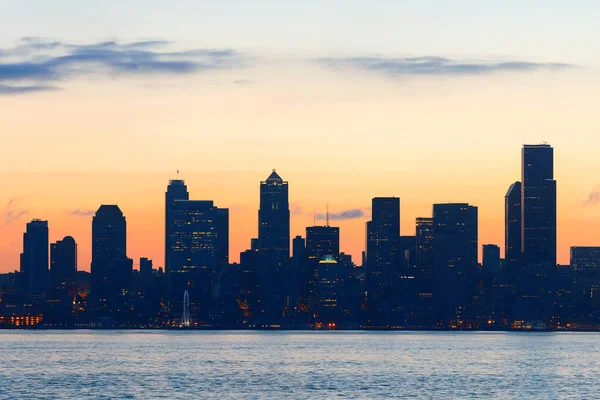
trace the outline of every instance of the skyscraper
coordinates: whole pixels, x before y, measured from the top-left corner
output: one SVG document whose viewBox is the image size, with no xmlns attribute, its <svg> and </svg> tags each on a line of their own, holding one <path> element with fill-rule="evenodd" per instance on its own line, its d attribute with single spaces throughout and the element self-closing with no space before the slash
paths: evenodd
<svg viewBox="0 0 600 400">
<path fill-rule="evenodd" d="M 369 300 L 369 309 L 373 312 L 378 313 L 384 310 L 388 311 L 394 307 L 396 281 L 399 276 L 399 267 L 403 258 L 400 247 L 400 199 L 396 197 L 381 197 L 372 199 L 372 220 L 367 223 L 366 242 L 366 250 L 367 266 L 366 270 L 367 288 Z"/>
<path fill-rule="evenodd" d="M 433 209 L 434 232 L 433 241 L 433 280 L 434 298 L 438 311 L 447 316 L 457 315 L 461 307 L 467 305 L 469 297 L 469 280 L 476 270 L 478 263 L 478 208 L 465 203 L 452 203 L 450 204 L 434 204 Z"/>
<path fill-rule="evenodd" d="M 417 272 L 420 282 L 424 285 L 423 289 L 431 291 L 433 263 L 433 218 L 425 218 L 421 217 L 416 219 L 416 236 L 417 254 L 416 256 Z"/>
<path fill-rule="evenodd" d="M 509 284 L 515 284 L 521 264 L 522 258 L 521 240 L 522 234 L 521 195 L 521 182 L 514 182 L 509 188 L 505 196 L 505 271 L 503 271 L 504 281 Z"/>
<path fill-rule="evenodd" d="M 174 217 L 174 202 L 177 200 L 189 200 L 189 194 L 184 180 L 170 180 L 165 196 L 165 271 L 168 277 L 169 276 L 171 260 L 174 255 L 173 245 L 174 223 L 173 221 Z"/>
<path fill-rule="evenodd" d="M 327 263 L 324 266 L 319 263 L 327 256 L 332 257 L 336 261 L 340 252 L 340 242 L 339 227 L 321 226 L 306 227 L 306 268 L 304 276 L 306 280 L 305 294 L 309 308 L 316 306 L 319 301 L 320 295 L 319 290 L 321 279 L 319 275 L 320 271 L 327 270 L 332 266 Z"/>
<path fill-rule="evenodd" d="M 317 259 L 317 261 L 321 261 L 325 256 L 330 255 L 336 257 L 340 254 L 340 232 L 339 227 L 321 226 L 306 227 L 306 253 L 309 258 Z"/>
<path fill-rule="evenodd" d="M 283 267 L 290 255 L 290 217 L 288 187 L 288 182 L 283 180 L 274 169 L 269 177 L 260 183 L 260 208 L 258 214 L 258 234 L 261 305 L 264 313 L 279 313 L 284 307 L 285 294 L 281 292 L 283 275 Z"/>
<path fill-rule="evenodd" d="M 118 296 L 125 294 L 130 288 L 132 276 L 133 261 L 127 257 L 126 222 L 125 216 L 117 205 L 101 205 L 92 220 L 92 262 L 91 267 L 92 281 L 91 294 L 95 300 L 97 305 L 102 308 L 101 303 L 110 303 Z"/>
<path fill-rule="evenodd" d="M 67 236 L 50 246 L 51 262 L 50 274 L 51 292 L 55 299 L 72 299 L 75 294 L 75 288 L 77 268 L 77 245 L 73 237 Z"/>
<path fill-rule="evenodd" d="M 525 265 L 533 272 L 551 273 L 556 266 L 556 182 L 553 177 L 553 148 L 547 144 L 524 145 L 522 151 L 522 175 L 521 212 L 522 228 L 521 247 Z"/>
<path fill-rule="evenodd" d="M 43 221 L 38 219 L 34 219 L 26 225 L 26 231 L 23 236 L 23 252 L 21 255 L 21 262 L 20 269 L 23 276 L 23 285 L 26 290 L 35 296 L 40 296 L 47 291 L 49 282 L 49 268 L 48 270 L 49 260 L 48 252 L 49 246 L 49 240 L 48 221 Z"/>
<path fill-rule="evenodd" d="M 228 264 L 229 238 L 228 234 L 229 210 L 214 206 L 213 201 L 201 200 L 175 200 L 171 207 L 171 230 L 169 239 L 170 265 L 170 299 L 171 309 L 178 313 L 182 308 L 183 293 L 187 290 L 189 294 L 190 311 L 197 320 L 204 320 L 210 312 L 213 305 L 215 280 L 219 273 L 220 266 Z"/>
</svg>

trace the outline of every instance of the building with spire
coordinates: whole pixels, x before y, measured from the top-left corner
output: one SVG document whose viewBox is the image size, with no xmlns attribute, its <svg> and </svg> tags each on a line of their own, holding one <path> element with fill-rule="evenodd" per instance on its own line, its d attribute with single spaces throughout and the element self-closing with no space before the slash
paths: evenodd
<svg viewBox="0 0 600 400">
<path fill-rule="evenodd" d="M 261 306 L 264 314 L 279 313 L 285 306 L 285 294 L 281 292 L 283 288 L 282 281 L 284 277 L 284 268 L 290 256 L 290 219 L 288 182 L 283 180 L 274 169 L 267 179 L 260 183 L 260 206 L 258 214 L 258 245 L 261 299 Z"/>
</svg>

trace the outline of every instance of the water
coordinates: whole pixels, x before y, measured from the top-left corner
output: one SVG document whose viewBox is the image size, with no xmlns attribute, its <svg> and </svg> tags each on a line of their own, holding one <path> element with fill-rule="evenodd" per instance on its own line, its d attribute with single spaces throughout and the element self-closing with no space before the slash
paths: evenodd
<svg viewBox="0 0 600 400">
<path fill-rule="evenodd" d="M 216 398 L 438 398 L 596 398 L 600 392 L 600 334 L 586 333 L 424 333 L 406 332 L 249 332 L 98 331 L 0 331 L 0 399 L 169 398 Z"/>
</svg>

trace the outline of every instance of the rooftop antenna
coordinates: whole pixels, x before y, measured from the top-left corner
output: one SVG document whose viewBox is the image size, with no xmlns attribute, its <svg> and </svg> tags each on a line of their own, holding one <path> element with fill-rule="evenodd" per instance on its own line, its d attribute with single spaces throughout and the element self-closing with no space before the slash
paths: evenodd
<svg viewBox="0 0 600 400">
<path fill-rule="evenodd" d="M 328 203 L 327 201 L 326 210 L 326 226 L 329 227 L 329 212 Z"/>
<path fill-rule="evenodd" d="M 316 210 L 313 210 L 313 227 L 317 226 L 316 225 Z"/>
</svg>

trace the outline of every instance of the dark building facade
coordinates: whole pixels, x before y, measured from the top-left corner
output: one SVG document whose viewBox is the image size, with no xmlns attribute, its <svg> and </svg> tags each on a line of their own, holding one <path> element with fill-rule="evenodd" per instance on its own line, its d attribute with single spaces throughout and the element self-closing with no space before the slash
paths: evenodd
<svg viewBox="0 0 600 400">
<path fill-rule="evenodd" d="M 600 247 L 592 247 L 576 246 L 570 248 L 570 263 L 571 267 L 574 271 L 592 273 L 600 277 Z"/>
<path fill-rule="evenodd" d="M 23 286 L 26 291 L 36 297 L 41 296 L 47 292 L 49 285 L 49 236 L 48 221 L 43 221 L 38 219 L 34 219 L 26 225 L 26 231 L 23 237 L 23 252 L 21 255 L 20 269 L 23 276 Z"/>
<path fill-rule="evenodd" d="M 165 196 L 165 271 L 168 275 L 170 271 L 171 261 L 174 252 L 173 247 L 174 223 L 174 204 L 176 200 L 189 200 L 189 194 L 184 180 L 170 180 Z"/>
<path fill-rule="evenodd" d="M 323 259 L 326 255 L 330 255 L 336 257 L 340 254 L 340 232 L 339 227 L 321 226 L 306 227 L 306 246 L 305 251 L 308 258 L 315 258 L 319 260 Z"/>
<path fill-rule="evenodd" d="M 367 262 L 366 273 L 369 309 L 372 314 L 388 313 L 395 307 L 396 287 L 399 271 L 403 256 L 400 247 L 400 199 L 396 197 L 379 197 L 372 199 L 372 220 L 367 222 L 366 237 L 366 258 Z"/>
<path fill-rule="evenodd" d="M 423 217 L 416 218 L 416 263 L 418 276 L 423 285 L 425 290 L 431 290 L 431 286 L 433 270 L 433 229 L 434 223 L 433 218 Z"/>
<path fill-rule="evenodd" d="M 521 215 L 522 226 L 521 247 L 523 255 L 523 261 L 530 271 L 537 272 L 552 273 L 556 267 L 556 182 L 553 176 L 553 148 L 547 144 L 539 145 L 524 145 L 522 152 L 522 168 Z"/>
<path fill-rule="evenodd" d="M 434 204 L 433 209 L 434 232 L 433 241 L 433 293 L 437 310 L 444 316 L 456 317 L 467 304 L 469 297 L 469 283 L 478 266 L 478 208 L 465 203 L 452 203 L 450 204 Z"/>
<path fill-rule="evenodd" d="M 127 258 L 127 244 L 126 219 L 119 207 L 115 205 L 101 205 L 92 220 L 92 255 L 91 272 L 92 278 L 91 295 L 95 300 L 97 307 L 102 308 L 103 302 L 109 309 L 116 298 L 125 294 L 130 290 L 133 266 L 133 260 Z"/>
<path fill-rule="evenodd" d="M 500 275 L 501 271 L 500 254 L 500 247 L 494 244 L 485 244 L 482 248 L 482 253 L 483 267 L 485 274 Z"/>
<path fill-rule="evenodd" d="M 187 289 L 189 296 L 190 312 L 196 320 L 206 320 L 214 305 L 215 283 L 220 272 L 220 268 L 228 264 L 229 238 L 229 209 L 215 207 L 212 201 L 180 200 L 174 200 L 171 210 L 171 222 L 169 242 L 170 276 L 170 301 L 172 312 L 177 315 L 183 312 L 183 294 Z"/>
<path fill-rule="evenodd" d="M 73 237 L 68 236 L 50 245 L 51 262 L 50 273 L 50 285 L 52 297 L 59 299 L 72 299 L 75 295 L 75 289 L 77 270 L 77 245 Z"/>
<path fill-rule="evenodd" d="M 514 285 L 517 279 L 518 273 L 521 267 L 522 257 L 522 225 L 521 202 L 521 182 L 514 182 L 509 188 L 505 196 L 505 269 L 503 272 L 505 282 Z"/>
<path fill-rule="evenodd" d="M 290 217 L 288 184 L 274 170 L 268 178 L 260 183 L 260 206 L 258 214 L 258 241 L 261 306 L 264 315 L 280 315 L 285 306 L 285 294 L 282 290 L 285 286 L 285 266 L 290 256 Z"/>
</svg>

